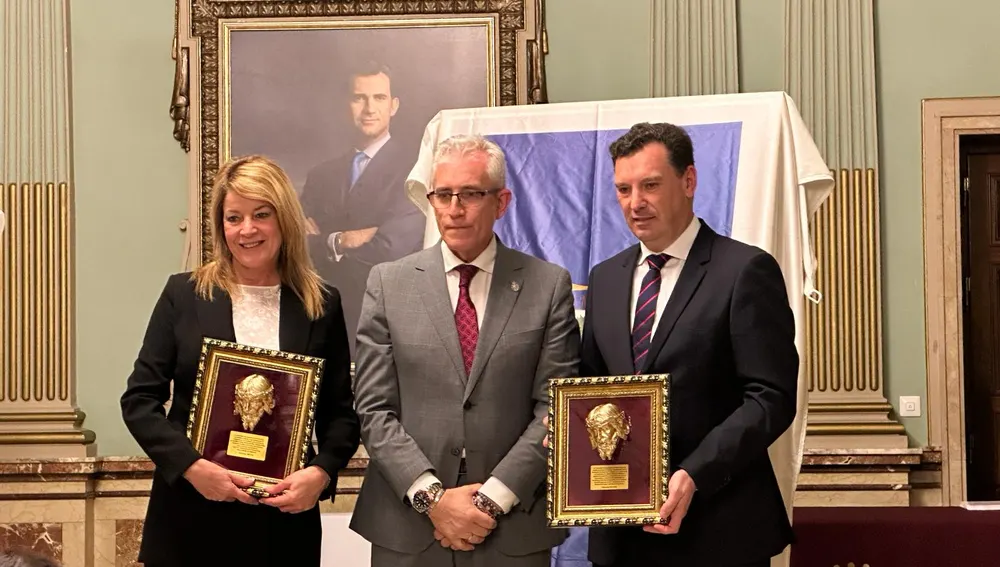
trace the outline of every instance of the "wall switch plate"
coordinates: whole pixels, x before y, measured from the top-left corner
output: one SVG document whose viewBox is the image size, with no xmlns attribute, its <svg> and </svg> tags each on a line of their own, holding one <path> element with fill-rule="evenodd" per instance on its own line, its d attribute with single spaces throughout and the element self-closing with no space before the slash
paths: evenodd
<svg viewBox="0 0 1000 567">
<path fill-rule="evenodd" d="M 919 396 L 899 396 L 899 417 L 919 417 L 921 414 L 921 404 Z"/>
</svg>

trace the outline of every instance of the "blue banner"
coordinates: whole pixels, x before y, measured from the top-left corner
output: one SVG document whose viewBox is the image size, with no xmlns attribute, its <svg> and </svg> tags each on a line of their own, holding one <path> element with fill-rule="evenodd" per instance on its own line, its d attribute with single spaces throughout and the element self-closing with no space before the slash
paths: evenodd
<svg viewBox="0 0 1000 567">
<path fill-rule="evenodd" d="M 496 225 L 496 233 L 506 245 L 565 267 L 570 273 L 574 284 L 577 308 L 581 310 L 589 273 L 593 266 L 637 242 L 627 225 L 616 197 L 609 147 L 626 129 L 566 132 L 546 132 L 488 135 L 505 150 L 507 161 L 507 184 L 514 196 L 508 212 Z M 693 142 L 698 177 L 694 206 L 695 213 L 720 234 L 731 236 L 742 123 L 728 122 L 685 126 Z M 552 552 L 552 567 L 591 567 L 587 557 L 588 533 L 586 528 L 571 528 L 566 542 Z"/>
<path fill-rule="evenodd" d="M 510 210 L 496 225 L 496 233 L 506 245 L 560 265 L 569 270 L 574 284 L 585 287 L 591 267 L 637 242 L 628 228 L 617 200 L 613 180 L 613 168 L 608 150 L 611 143 L 627 130 L 616 129 L 568 132 L 544 132 L 494 135 L 487 136 L 502 147 L 507 157 L 507 184 L 514 194 Z M 694 206 L 695 212 L 720 234 L 731 235 L 735 190 L 740 148 L 741 122 L 684 126 L 694 144 L 698 181 Z M 577 293 L 577 307 L 582 308 L 582 293 Z"/>
</svg>

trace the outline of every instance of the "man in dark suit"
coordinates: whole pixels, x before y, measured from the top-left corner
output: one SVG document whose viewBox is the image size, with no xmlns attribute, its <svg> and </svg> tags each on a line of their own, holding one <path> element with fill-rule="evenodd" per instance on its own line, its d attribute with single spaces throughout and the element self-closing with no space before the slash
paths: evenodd
<svg viewBox="0 0 1000 567">
<path fill-rule="evenodd" d="M 720 235 L 693 214 L 693 201 L 697 180 L 691 140 L 684 130 L 672 124 L 637 124 L 611 146 L 616 194 L 628 225 L 640 242 L 596 266 L 590 274 L 581 357 L 581 375 L 590 376 L 669 373 L 671 377 L 671 472 L 668 497 L 660 512 L 666 526 L 594 528 L 590 532 L 589 558 L 597 567 L 630 566 L 764 567 L 792 541 L 793 535 L 767 449 L 791 424 L 795 414 L 799 357 L 794 343 L 795 325 L 780 267 L 769 253 Z"/>
<path fill-rule="evenodd" d="M 353 127 L 353 150 L 322 163 L 309 171 L 302 195 L 303 212 L 311 219 L 310 254 L 321 276 L 341 292 L 353 359 L 356 329 L 368 275 L 373 265 L 397 259 L 422 248 L 425 216 L 407 197 L 404 188 L 405 180 L 416 160 L 418 145 L 410 145 L 390 135 L 390 123 L 400 104 L 399 98 L 393 95 L 390 68 L 375 62 L 364 62 L 351 72 L 349 80 L 349 106 Z"/>
</svg>

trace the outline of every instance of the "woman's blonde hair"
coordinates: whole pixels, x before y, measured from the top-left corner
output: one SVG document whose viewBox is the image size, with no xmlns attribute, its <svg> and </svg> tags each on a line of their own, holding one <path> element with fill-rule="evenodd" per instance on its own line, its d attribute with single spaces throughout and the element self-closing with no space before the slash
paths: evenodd
<svg viewBox="0 0 1000 567">
<path fill-rule="evenodd" d="M 282 238 L 282 244 L 278 255 L 277 268 L 282 283 L 291 288 L 301 300 L 310 319 L 315 320 L 323 316 L 324 304 L 322 280 L 316 271 L 309 256 L 306 241 L 306 221 L 300 202 L 289 178 L 281 167 L 265 156 L 251 155 L 230 160 L 220 168 L 213 181 L 211 205 L 212 260 L 197 269 L 192 276 L 199 295 L 210 300 L 215 286 L 223 289 L 232 297 L 239 293 L 233 266 L 233 257 L 225 238 L 223 207 L 226 195 L 231 191 L 243 198 L 267 202 L 274 208 Z"/>
</svg>

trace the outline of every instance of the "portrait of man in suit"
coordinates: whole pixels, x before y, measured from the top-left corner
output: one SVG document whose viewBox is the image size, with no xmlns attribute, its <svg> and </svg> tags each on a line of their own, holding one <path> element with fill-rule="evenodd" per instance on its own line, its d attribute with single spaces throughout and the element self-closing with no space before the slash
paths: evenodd
<svg viewBox="0 0 1000 567">
<path fill-rule="evenodd" d="M 327 26 L 239 29 L 230 33 L 228 88 L 231 102 L 222 109 L 230 136 L 220 141 L 225 155 L 261 154 L 272 158 L 285 169 L 297 190 L 310 223 L 309 254 L 320 275 L 341 293 L 353 359 L 356 330 L 368 272 L 377 263 L 398 259 L 423 247 L 427 216 L 407 198 L 403 181 L 416 162 L 425 125 L 442 109 L 486 106 L 495 98 L 490 30 L 486 21 L 431 23 L 419 17 L 411 21 L 347 20 L 338 18 Z"/>
<path fill-rule="evenodd" d="M 669 523 L 655 526 L 591 528 L 589 539 L 589 559 L 596 567 L 655 566 L 766 567 L 794 538 L 767 449 L 791 424 L 795 416 L 799 359 L 795 344 L 795 326 L 782 273 L 776 260 L 765 251 L 718 234 L 692 211 L 698 178 L 691 139 L 683 129 L 673 124 L 637 124 L 610 146 L 616 196 L 627 224 L 639 242 L 594 267 L 589 277 L 581 354 L 581 376 L 671 374 L 670 450 L 669 495 L 659 514 Z"/>
<path fill-rule="evenodd" d="M 574 314 L 570 274 L 563 268 L 506 247 L 495 235 L 494 223 L 505 214 L 514 195 L 506 185 L 506 160 L 500 147 L 479 135 L 446 139 L 436 147 L 428 196 L 441 236 L 439 243 L 402 259 L 374 266 L 369 275 L 357 335 L 356 409 L 361 420 L 363 443 L 371 458 L 351 521 L 351 528 L 371 543 L 373 567 L 441 566 L 549 567 L 550 549 L 564 541 L 566 531 L 546 529 L 544 419 L 548 409 L 548 383 L 551 378 L 577 375 L 580 333 Z"/>
<path fill-rule="evenodd" d="M 393 91 L 391 70 L 385 65 L 374 61 L 363 61 L 349 72 L 346 82 L 351 120 L 352 150 L 325 161 L 309 171 L 301 197 L 304 211 L 310 222 L 310 254 L 321 276 L 341 292 L 353 353 L 354 337 L 366 281 L 371 267 L 378 263 L 398 259 L 422 248 L 425 216 L 406 196 L 403 183 L 417 156 L 417 147 L 392 137 L 391 122 L 400 106 L 400 100 Z"/>
</svg>

